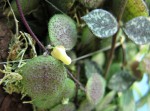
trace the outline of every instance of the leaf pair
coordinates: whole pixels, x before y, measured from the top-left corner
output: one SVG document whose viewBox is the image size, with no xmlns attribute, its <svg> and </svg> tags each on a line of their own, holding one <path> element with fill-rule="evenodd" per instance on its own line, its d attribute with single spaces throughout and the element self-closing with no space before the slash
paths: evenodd
<svg viewBox="0 0 150 111">
<path fill-rule="evenodd" d="M 118 25 L 116 20 L 113 15 L 106 11 L 101 9 L 95 9 L 86 15 L 81 18 L 86 22 L 86 23 L 93 33 L 95 35 L 98 37 L 102 38 L 106 38 L 111 36 L 115 34 L 116 33 L 118 29 Z M 127 22 L 125 25 L 124 31 L 127 36 L 133 41 L 137 44 L 140 45 L 146 44 L 150 42 L 150 19 L 148 17 L 140 16 L 139 16 Z"/>
</svg>

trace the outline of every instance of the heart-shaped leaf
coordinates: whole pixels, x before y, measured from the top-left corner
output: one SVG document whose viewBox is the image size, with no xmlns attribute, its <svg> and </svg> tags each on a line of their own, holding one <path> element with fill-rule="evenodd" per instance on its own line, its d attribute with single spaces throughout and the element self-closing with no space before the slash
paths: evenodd
<svg viewBox="0 0 150 111">
<path fill-rule="evenodd" d="M 88 81 L 86 85 L 86 94 L 87 98 L 92 104 L 96 105 L 102 98 L 104 94 L 105 90 L 105 82 L 103 78 L 99 74 L 95 73 L 96 74 L 92 74 L 92 75 L 88 80 Z"/>
<path fill-rule="evenodd" d="M 86 15 L 82 17 L 82 18 L 86 23 L 93 33 L 95 35 L 98 37 L 103 38 L 109 37 L 113 35 L 117 32 L 118 28 L 117 22 L 113 15 L 110 13 L 104 10 L 100 9 L 96 9 L 92 11 Z"/>
<path fill-rule="evenodd" d="M 150 19 L 147 17 L 140 16 L 140 17 L 135 18 L 126 23 L 125 26 L 124 30 L 127 36 L 133 41 L 137 44 L 141 45 L 146 44 L 150 42 Z"/>
</svg>

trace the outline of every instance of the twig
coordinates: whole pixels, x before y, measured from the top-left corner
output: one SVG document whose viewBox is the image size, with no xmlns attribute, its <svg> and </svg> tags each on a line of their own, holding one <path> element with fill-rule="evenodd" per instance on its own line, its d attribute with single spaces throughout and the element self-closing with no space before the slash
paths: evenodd
<svg viewBox="0 0 150 111">
<path fill-rule="evenodd" d="M 76 89 L 74 101 L 76 106 L 78 107 L 79 106 L 78 97 L 78 85 L 76 83 Z M 77 65 L 77 72 L 76 77 L 79 82 L 80 78 L 79 80 L 80 75 L 80 67 L 81 66 Z"/>
<path fill-rule="evenodd" d="M 121 47 L 123 56 L 122 61 L 122 67 L 123 69 L 126 64 L 126 53 L 124 44 L 122 44 Z"/>
<path fill-rule="evenodd" d="M 21 6 L 19 0 L 16 0 L 16 5 L 17 3 L 18 10 L 20 14 L 22 21 L 24 24 L 26 28 L 33 38 L 37 43 L 39 46 L 40 47 L 45 51 L 46 51 L 46 48 L 44 46 L 39 40 L 33 32 L 29 25 L 28 24 L 25 17 L 24 18 L 24 14 L 23 14 Z"/>
<path fill-rule="evenodd" d="M 104 75 L 106 79 L 107 77 L 107 75 L 108 73 L 113 60 L 113 56 L 115 49 L 116 42 L 118 31 L 119 33 L 120 23 L 120 22 L 122 18 L 126 5 L 128 1 L 129 0 L 122 0 L 122 3 L 120 3 L 124 5 L 123 6 L 121 5 L 122 6 L 120 12 L 120 13 L 117 19 L 119 25 L 117 26 L 119 27 L 117 33 L 113 36 L 111 49 L 108 62 L 106 68 Z"/>
<path fill-rule="evenodd" d="M 110 46 L 107 47 L 94 52 L 87 54 L 77 58 L 78 59 L 73 59 L 72 62 L 75 61 L 77 61 L 91 56 L 100 52 L 106 51 L 110 49 L 112 47 Z M 121 45 L 119 42 L 118 45 L 117 43 L 115 47 L 117 47 Z"/>
<path fill-rule="evenodd" d="M 107 47 L 94 52 L 87 54 L 77 58 L 78 59 L 73 59 L 72 62 L 77 61 L 83 59 L 84 59 L 98 53 L 101 52 L 109 50 L 111 47 L 112 46 L 109 46 Z M 19 61 L 21 60 L 17 60 L 15 61 L 10 61 L 4 62 L 0 62 L 0 64 L 13 63 L 21 62 Z M 116 47 L 120 46 L 122 44 L 119 43 L 115 45 L 117 46 Z M 31 59 L 25 59 L 21 61 L 23 61 L 27 61 Z"/>
<path fill-rule="evenodd" d="M 63 14 L 66 14 L 62 11 L 57 7 L 49 1 L 48 0 L 44 0 L 54 8 L 59 11 Z"/>
<path fill-rule="evenodd" d="M 68 69 L 67 71 L 68 73 L 71 78 L 77 83 L 81 90 L 84 90 L 82 91 L 86 92 L 86 90 L 83 86 L 72 74 Z"/>
</svg>

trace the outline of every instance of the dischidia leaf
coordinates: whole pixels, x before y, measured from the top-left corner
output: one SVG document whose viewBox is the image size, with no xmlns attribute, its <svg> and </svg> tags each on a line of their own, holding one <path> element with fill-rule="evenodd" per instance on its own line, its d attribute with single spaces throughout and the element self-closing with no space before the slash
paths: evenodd
<svg viewBox="0 0 150 111">
<path fill-rule="evenodd" d="M 63 88 L 65 87 L 65 82 L 67 78 L 67 73 L 65 68 L 63 64 L 59 61 L 51 56 L 39 56 L 33 58 L 24 65 L 19 71 L 23 78 L 22 83 L 24 89 L 26 94 L 31 97 L 34 105 L 42 109 L 46 109 L 52 107 L 60 102 L 61 100 Z"/>
<path fill-rule="evenodd" d="M 77 31 L 75 23 L 69 16 L 62 14 L 57 14 L 53 16 L 50 20 L 48 26 L 48 28 L 50 40 L 52 44 L 52 45 L 57 46 L 64 46 L 66 50 L 70 50 L 75 46 L 77 39 Z"/>
<path fill-rule="evenodd" d="M 126 23 L 125 26 L 124 30 L 127 36 L 133 41 L 137 44 L 139 45 L 143 45 L 149 43 L 150 43 L 150 19 L 148 17 L 144 17 L 140 16 L 140 17 L 135 18 Z"/>
<path fill-rule="evenodd" d="M 105 90 L 105 82 L 103 78 L 98 74 L 96 73 L 92 75 L 88 80 L 88 81 L 86 85 L 86 94 L 87 98 L 92 104 L 96 105 L 102 98 L 104 94 Z"/>
<path fill-rule="evenodd" d="M 98 37 L 103 38 L 109 37 L 113 35 L 117 32 L 118 28 L 118 25 L 116 20 L 112 14 L 104 10 L 100 9 L 96 9 L 92 11 L 86 15 L 82 17 L 82 18 L 86 23 L 93 33 L 95 35 Z"/>
</svg>

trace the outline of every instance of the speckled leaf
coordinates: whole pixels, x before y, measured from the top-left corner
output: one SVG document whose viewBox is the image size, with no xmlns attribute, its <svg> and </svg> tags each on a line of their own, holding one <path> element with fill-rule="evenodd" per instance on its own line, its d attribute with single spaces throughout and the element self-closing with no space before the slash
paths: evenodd
<svg viewBox="0 0 150 111">
<path fill-rule="evenodd" d="M 27 0 L 19 0 L 20 2 L 23 13 L 24 14 L 26 15 L 32 12 L 34 11 L 32 10 L 35 10 L 37 8 L 40 1 L 41 0 L 29 0 L 31 1 Z M 11 2 L 11 6 L 15 14 L 15 16 L 20 17 L 20 16 L 16 3 L 16 1 L 14 0 Z M 10 8 L 11 7 L 7 8 L 4 12 L 4 15 L 11 16 L 13 16 L 13 14 Z"/>
<path fill-rule="evenodd" d="M 56 46 L 60 46 L 60 45 L 64 46 L 66 50 L 70 50 L 75 46 L 77 39 L 77 31 L 75 22 L 68 16 L 63 14 L 57 14 L 53 16 L 50 20 L 48 24 L 48 29 L 50 40 L 52 45 Z"/>
<path fill-rule="evenodd" d="M 81 18 L 86 22 L 86 23 L 93 33 L 95 35 L 98 37 L 103 38 L 109 37 L 113 35 L 117 32 L 118 28 L 117 22 L 115 18 L 114 18 L 112 14 L 104 10 L 100 9 L 96 9 L 92 11 L 86 15 Z"/>
<path fill-rule="evenodd" d="M 112 76 L 108 84 L 108 87 L 113 90 L 118 91 L 122 91 L 126 90 L 131 86 L 135 79 L 126 71 L 121 71 L 117 73 Z"/>
<path fill-rule="evenodd" d="M 141 16 L 148 16 L 149 14 L 148 8 L 147 7 L 144 1 L 142 0 L 128 0 L 128 2 L 127 2 L 125 10 L 123 16 L 123 21 L 126 22 L 136 17 Z"/>
<path fill-rule="evenodd" d="M 133 41 L 137 44 L 141 45 L 146 44 L 150 42 L 150 19 L 148 17 L 144 17 L 140 16 L 140 17 L 135 18 L 126 23 L 125 26 L 124 30 L 127 36 Z"/>
<path fill-rule="evenodd" d="M 92 104 L 96 105 L 102 98 L 104 94 L 105 90 L 105 81 L 102 77 L 102 76 L 96 73 L 94 74 L 89 78 L 87 83 L 86 86 L 86 94 L 87 98 Z"/>
</svg>

